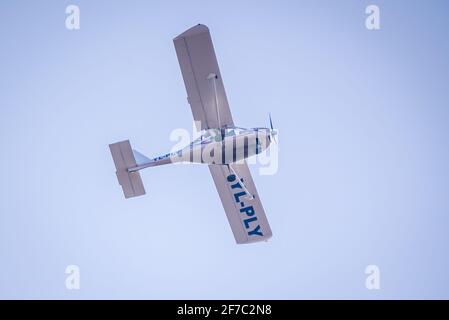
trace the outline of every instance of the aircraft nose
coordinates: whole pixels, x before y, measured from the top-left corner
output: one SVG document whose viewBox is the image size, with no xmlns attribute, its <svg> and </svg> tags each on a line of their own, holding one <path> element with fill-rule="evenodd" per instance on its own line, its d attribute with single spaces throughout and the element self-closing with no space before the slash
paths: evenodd
<svg viewBox="0 0 449 320">
<path fill-rule="evenodd" d="M 274 142 L 272 141 L 276 142 L 276 139 L 277 131 L 273 129 L 271 130 L 269 130 L 269 138 L 270 142 Z"/>
<path fill-rule="evenodd" d="M 273 143 L 273 138 L 271 130 L 267 128 L 259 128 L 257 129 L 256 129 L 258 136 L 259 141 L 263 141 L 267 147 L 272 141 Z"/>
</svg>

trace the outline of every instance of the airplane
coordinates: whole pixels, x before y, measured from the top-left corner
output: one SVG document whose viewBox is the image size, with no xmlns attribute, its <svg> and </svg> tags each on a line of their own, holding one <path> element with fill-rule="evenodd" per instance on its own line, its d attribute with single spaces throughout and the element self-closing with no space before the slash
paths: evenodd
<svg viewBox="0 0 449 320">
<path fill-rule="evenodd" d="M 265 151 L 272 142 L 276 142 L 277 131 L 273 127 L 270 114 L 270 128 L 261 127 L 248 129 L 235 126 L 230 110 L 208 26 L 198 24 L 174 38 L 174 44 L 191 108 L 197 129 L 200 133 L 199 137 L 183 149 L 151 159 L 132 149 L 129 140 L 121 141 L 109 145 L 116 170 L 116 174 L 126 199 L 143 195 L 145 191 L 139 171 L 146 168 L 174 163 L 187 162 L 207 164 L 211 174 L 237 244 L 241 244 L 265 241 L 273 235 L 246 161 L 246 159 Z"/>
</svg>

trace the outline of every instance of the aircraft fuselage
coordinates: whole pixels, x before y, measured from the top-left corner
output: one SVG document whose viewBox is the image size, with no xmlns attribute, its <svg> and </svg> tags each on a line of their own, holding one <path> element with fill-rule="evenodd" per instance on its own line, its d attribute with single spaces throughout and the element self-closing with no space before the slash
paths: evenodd
<svg viewBox="0 0 449 320">
<path fill-rule="evenodd" d="M 130 171 L 136 171 L 146 167 L 158 166 L 171 163 L 188 162 L 194 163 L 223 165 L 235 163 L 258 154 L 267 149 L 276 135 L 276 131 L 268 128 L 253 128 L 249 129 L 239 128 L 227 128 L 223 129 L 210 129 L 203 131 L 199 138 L 195 140 L 183 149 L 154 158 L 149 161 L 129 170 Z"/>
</svg>

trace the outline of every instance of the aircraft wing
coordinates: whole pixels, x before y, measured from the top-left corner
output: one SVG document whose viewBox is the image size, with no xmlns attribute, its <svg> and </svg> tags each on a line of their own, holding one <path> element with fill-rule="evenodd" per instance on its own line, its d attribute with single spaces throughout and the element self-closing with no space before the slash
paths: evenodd
<svg viewBox="0 0 449 320">
<path fill-rule="evenodd" d="M 231 113 L 229 107 L 225 91 L 209 30 L 205 25 L 200 24 L 189 29 L 177 37 L 173 40 L 188 96 L 188 101 L 191 107 L 194 119 L 201 122 L 201 126 L 199 130 L 229 126 L 234 125 Z M 217 114 L 214 84 L 214 80 L 207 79 L 210 74 L 216 74 L 215 82 L 217 94 L 218 110 Z"/>
<path fill-rule="evenodd" d="M 268 222 L 248 166 L 246 162 L 241 164 L 231 164 L 232 168 L 234 172 L 230 171 L 226 165 L 208 165 L 225 211 L 230 225 L 237 243 L 241 244 L 266 240 L 272 236 L 272 232 Z M 247 190 L 255 196 L 252 200 L 239 183 L 236 175 L 244 181 Z"/>
</svg>

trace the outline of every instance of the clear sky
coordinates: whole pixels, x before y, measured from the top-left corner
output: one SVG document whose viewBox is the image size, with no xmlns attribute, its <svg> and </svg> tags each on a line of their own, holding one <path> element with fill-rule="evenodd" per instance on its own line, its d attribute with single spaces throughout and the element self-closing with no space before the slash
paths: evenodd
<svg viewBox="0 0 449 320">
<path fill-rule="evenodd" d="M 447 1 L 152 1 L 0 1 L 0 298 L 210 298 L 291 298 L 449 298 L 449 141 L 449 26 Z M 235 123 L 242 127 L 267 126 L 269 111 L 279 132 L 279 169 L 276 175 L 260 176 L 257 165 L 251 168 L 274 235 L 270 242 L 240 246 L 236 245 L 207 166 L 193 165 L 164 166 L 141 172 L 148 195 L 125 201 L 116 179 L 108 144 L 128 138 L 139 151 L 153 157 L 168 152 L 173 144 L 168 137 L 174 128 L 192 129 L 192 117 L 172 40 L 175 36 L 199 22 L 210 28 Z M 80 7 L 80 30 L 65 29 L 65 7 L 73 3 Z M 380 6 L 380 31 L 365 28 L 365 7 L 371 4 Z M 80 290 L 66 290 L 66 265 L 77 265 L 80 269 Z M 380 290 L 367 290 L 365 267 L 376 264 L 380 271 Z"/>
</svg>

